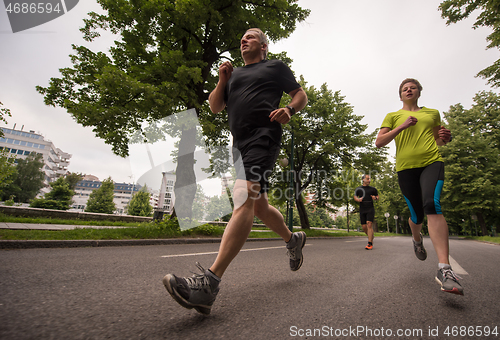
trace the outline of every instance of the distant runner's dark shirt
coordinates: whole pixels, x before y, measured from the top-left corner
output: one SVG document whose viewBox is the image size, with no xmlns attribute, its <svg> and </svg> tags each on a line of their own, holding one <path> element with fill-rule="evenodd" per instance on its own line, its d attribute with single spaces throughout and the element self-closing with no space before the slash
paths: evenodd
<svg viewBox="0 0 500 340">
<path fill-rule="evenodd" d="M 233 136 L 233 146 L 240 149 L 266 135 L 277 144 L 281 143 L 282 126 L 277 121 L 271 122 L 269 116 L 272 111 L 278 108 L 283 92 L 288 93 L 300 87 L 288 66 L 279 60 L 264 60 L 260 62 L 236 68 L 233 72 L 225 88 L 224 99 L 227 107 L 230 130 Z"/>
<path fill-rule="evenodd" d="M 355 196 L 364 198 L 363 199 L 361 203 L 360 201 L 360 211 L 365 210 L 374 209 L 373 200 L 371 196 L 378 196 L 378 192 L 376 188 L 369 186 L 359 186 L 359 187 L 355 189 Z"/>
</svg>

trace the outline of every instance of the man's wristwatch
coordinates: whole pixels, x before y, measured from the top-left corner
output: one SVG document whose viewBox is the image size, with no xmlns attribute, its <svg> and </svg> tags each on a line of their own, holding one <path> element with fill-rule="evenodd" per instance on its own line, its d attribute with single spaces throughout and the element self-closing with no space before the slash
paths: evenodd
<svg viewBox="0 0 500 340">
<path fill-rule="evenodd" d="M 292 117 L 296 112 L 295 108 L 291 107 L 293 106 L 286 105 L 285 107 L 289 109 L 291 113 Z"/>
</svg>

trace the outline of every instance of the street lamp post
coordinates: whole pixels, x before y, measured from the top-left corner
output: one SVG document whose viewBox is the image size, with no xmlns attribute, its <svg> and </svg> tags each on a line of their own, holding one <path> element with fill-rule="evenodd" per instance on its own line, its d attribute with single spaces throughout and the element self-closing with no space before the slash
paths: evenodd
<svg viewBox="0 0 500 340">
<path fill-rule="evenodd" d="M 290 159 L 290 199 L 288 215 L 288 227 L 291 232 L 293 232 L 293 211 L 294 189 L 294 136 L 293 129 L 292 127 L 291 134 L 291 138 Z"/>
<path fill-rule="evenodd" d="M 166 191 L 166 172 L 162 172 L 162 180 L 160 190 L 160 194 L 159 196 L 157 209 L 154 212 L 153 220 L 156 221 L 160 221 L 163 219 L 164 211 L 164 207 L 163 209 Z"/>
<path fill-rule="evenodd" d="M 387 225 L 387 231 L 389 234 L 389 223 L 388 218 L 390 215 L 391 214 L 387 212 L 383 215 L 386 217 Z"/>
</svg>

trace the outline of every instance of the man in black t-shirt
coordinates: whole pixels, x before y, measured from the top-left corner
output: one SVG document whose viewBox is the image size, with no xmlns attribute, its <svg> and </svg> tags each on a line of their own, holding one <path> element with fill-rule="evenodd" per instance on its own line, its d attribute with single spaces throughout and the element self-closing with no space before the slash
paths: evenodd
<svg viewBox="0 0 500 340">
<path fill-rule="evenodd" d="M 302 252 L 306 239 L 305 232 L 293 233 L 288 229 L 280 212 L 275 208 L 269 205 L 267 196 L 268 184 L 267 178 L 274 167 L 280 148 L 282 129 L 281 124 L 287 124 L 295 112 L 304 108 L 307 103 L 307 95 L 296 81 L 292 72 L 284 63 L 278 60 L 266 60 L 268 45 L 267 39 L 261 29 L 248 29 L 241 39 L 240 48 L 245 66 L 234 69 L 229 60 L 219 65 L 219 80 L 216 87 L 209 96 L 210 111 L 217 113 L 227 108 L 230 129 L 233 137 L 233 156 L 237 173 L 233 194 L 234 211 L 224 233 L 216 260 L 208 270 L 198 267 L 203 273 L 187 278 L 180 278 L 170 273 L 162 280 L 169 293 L 178 303 L 187 308 L 194 308 L 200 313 L 209 314 L 219 289 L 219 282 L 226 269 L 242 248 L 252 228 L 254 215 L 284 239 L 289 257 L 290 269 L 294 272 L 301 267 L 303 260 Z M 278 107 L 283 93 L 288 93 L 293 100 L 285 107 Z"/>
<path fill-rule="evenodd" d="M 360 219 L 363 230 L 368 236 L 368 244 L 365 249 L 369 250 L 373 249 L 373 245 L 374 233 L 372 224 L 374 220 L 375 215 L 375 211 L 374 206 L 372 202 L 379 199 L 378 192 L 376 188 L 369 186 L 371 180 L 370 175 L 366 174 L 362 176 L 363 185 L 355 189 L 354 196 L 354 200 L 360 203 Z"/>
</svg>

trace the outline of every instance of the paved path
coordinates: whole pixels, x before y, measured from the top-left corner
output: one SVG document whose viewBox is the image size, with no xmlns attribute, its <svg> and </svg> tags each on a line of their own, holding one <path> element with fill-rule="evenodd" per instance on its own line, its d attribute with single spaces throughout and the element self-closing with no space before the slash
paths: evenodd
<svg viewBox="0 0 500 340">
<path fill-rule="evenodd" d="M 161 281 L 166 272 L 189 277 L 197 261 L 207 268 L 214 262 L 219 244 L 191 244 L 162 246 L 1 250 L 0 257 L 0 339 L 170 339 L 257 339 L 411 339 L 499 339 L 498 333 L 492 334 L 492 330 L 500 331 L 499 280 L 500 247 L 468 240 L 450 239 L 451 256 L 460 267 L 466 296 L 458 296 L 441 292 L 434 279 L 437 269 L 437 258 L 429 238 L 424 241 L 430 256 L 426 261 L 418 261 L 414 255 L 410 237 L 378 237 L 373 251 L 364 250 L 365 240 L 361 238 L 308 239 L 304 252 L 304 264 L 297 273 L 289 270 L 283 241 L 248 242 L 224 275 L 219 295 L 209 316 L 182 308 L 168 295 Z"/>
<path fill-rule="evenodd" d="M 75 225 L 53 224 L 44 224 L 22 223 L 18 223 L 0 222 L 0 229 L 5 229 L 28 230 L 70 230 L 78 228 L 90 228 L 94 229 L 113 228 L 126 228 L 121 226 L 102 226 L 80 225 Z"/>
</svg>

